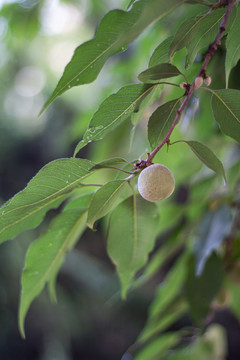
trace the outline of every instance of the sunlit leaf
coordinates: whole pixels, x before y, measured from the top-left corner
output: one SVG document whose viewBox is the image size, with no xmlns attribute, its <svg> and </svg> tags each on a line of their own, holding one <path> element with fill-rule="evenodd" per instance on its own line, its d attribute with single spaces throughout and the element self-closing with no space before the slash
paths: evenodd
<svg viewBox="0 0 240 360">
<path fill-rule="evenodd" d="M 72 191 L 81 186 L 81 181 L 91 174 L 90 169 L 95 165 L 91 161 L 80 159 L 70 159 L 62 159 L 51 162 L 41 169 L 34 178 L 30 181 L 25 189 L 17 194 L 4 205 L 0 208 L 0 242 L 11 239 L 24 230 L 35 227 L 40 224 L 48 210 L 58 207 L 63 201 Z"/>
<path fill-rule="evenodd" d="M 144 200 L 139 196 L 131 196 L 119 205 L 113 212 L 111 218 L 108 239 L 108 251 L 109 255 L 116 266 L 122 285 L 122 294 L 124 298 L 131 281 L 136 273 L 146 262 L 149 253 L 153 248 L 156 235 L 156 230 L 159 219 L 157 205 Z"/>
<path fill-rule="evenodd" d="M 129 85 L 122 88 L 115 94 L 110 95 L 101 105 L 90 121 L 89 126 L 84 135 L 82 140 L 77 144 L 74 155 L 76 155 L 79 151 L 82 148 L 90 142 L 103 139 L 104 136 L 113 130 L 129 117 L 129 115 L 133 112 L 135 108 L 144 98 L 153 87 L 154 86 L 150 86 L 141 84 L 136 84 L 132 85 Z"/>
<path fill-rule="evenodd" d="M 209 149 L 206 145 L 197 141 L 182 141 L 184 142 L 188 145 L 197 157 L 209 168 L 218 174 L 222 176 L 225 181 L 226 181 L 225 171 L 221 162 L 212 151 L 213 150 Z"/>
<path fill-rule="evenodd" d="M 31 303 L 40 293 L 43 289 L 46 283 L 51 278 L 52 274 L 55 277 L 64 259 L 66 254 L 73 246 L 86 226 L 86 215 L 87 213 L 85 208 L 75 208 L 73 209 L 65 209 L 62 214 L 58 215 L 53 221 L 48 231 L 44 234 L 36 241 L 31 244 L 28 251 L 24 269 L 22 275 L 22 279 L 21 281 L 22 287 L 19 312 L 19 326 L 22 336 L 25 337 L 24 326 L 25 317 Z"/>
<path fill-rule="evenodd" d="M 213 94 L 212 99 L 212 108 L 214 117 L 223 132 L 227 135 L 231 137 L 240 143 L 240 90 L 224 89 L 222 90 L 212 90 Z"/>
<path fill-rule="evenodd" d="M 194 256 L 190 259 L 188 267 L 188 272 L 186 280 L 185 288 L 185 292 L 186 298 L 189 304 L 191 313 L 193 318 L 198 325 L 202 326 L 204 321 L 210 310 L 210 305 L 212 301 L 220 289 L 223 280 L 224 274 L 224 270 L 222 260 L 213 253 L 208 259 L 206 263 L 203 271 L 201 275 L 197 277 L 195 274 L 195 265 Z"/>
<path fill-rule="evenodd" d="M 168 51 L 169 53 L 170 44 L 172 43 L 173 37 L 171 36 L 169 37 L 161 43 L 160 44 L 154 51 L 150 59 L 149 63 L 149 67 L 151 67 L 160 64 L 169 62 Z"/>
<path fill-rule="evenodd" d="M 109 212 L 116 202 L 124 188 L 124 187 L 128 185 L 127 181 L 121 180 L 114 180 L 107 183 L 96 191 L 89 206 L 87 224 L 91 228 L 93 228 L 94 222 L 100 218 L 104 216 Z"/>
<path fill-rule="evenodd" d="M 173 122 L 177 112 L 179 101 L 179 99 L 175 99 L 164 104 L 159 107 L 155 111 L 151 116 L 148 123 L 148 139 L 150 143 L 152 149 L 153 149 L 163 140 L 171 126 Z"/>
<path fill-rule="evenodd" d="M 176 66 L 166 63 L 162 63 L 164 64 L 159 64 L 151 67 L 139 74 L 138 79 L 143 82 L 148 83 L 155 83 L 159 81 L 159 80 L 166 79 L 168 78 L 177 76 L 181 74 L 181 73 L 177 68 Z"/>
<path fill-rule="evenodd" d="M 225 240 L 226 236 L 229 232 L 232 224 L 232 215 L 229 207 L 225 206 L 220 207 L 217 211 L 208 212 L 200 223 L 198 227 L 197 233 L 196 237 L 194 241 L 194 250 L 196 257 L 196 274 L 201 275 L 206 261 L 213 251 L 218 249 L 219 245 Z"/>
<path fill-rule="evenodd" d="M 186 0 L 173 0 L 156 2 L 156 0 L 141 0 L 134 3 L 129 11 L 113 10 L 106 14 L 99 25 L 95 36 L 92 40 L 88 41 L 81 45 L 76 49 L 70 62 L 66 67 L 60 80 L 52 94 L 44 106 L 42 112 L 57 97 L 74 86 L 90 83 L 95 80 L 104 64 L 110 56 L 125 50 L 128 45 L 139 36 L 143 30 L 153 22 L 163 17 L 185 1 Z"/>
<path fill-rule="evenodd" d="M 239 40 L 240 28 L 240 8 L 238 11 L 233 25 L 229 31 L 229 33 L 227 37 L 226 46 L 227 51 L 226 56 L 225 62 L 226 78 L 226 82 L 228 88 L 228 81 L 231 69 L 235 66 L 240 58 L 240 44 Z"/>
</svg>

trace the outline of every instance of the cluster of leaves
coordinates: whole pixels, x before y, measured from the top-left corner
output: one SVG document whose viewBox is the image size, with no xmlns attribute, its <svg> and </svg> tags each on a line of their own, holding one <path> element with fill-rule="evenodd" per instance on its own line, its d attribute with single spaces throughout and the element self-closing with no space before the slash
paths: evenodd
<svg viewBox="0 0 240 360">
<path fill-rule="evenodd" d="M 226 255 L 218 251 L 228 236 L 233 241 L 236 234 L 231 205 L 238 204 L 239 200 L 233 189 L 236 181 L 235 162 L 229 163 L 227 176 L 221 162 L 212 150 L 202 142 L 195 140 L 177 140 L 172 148 L 177 149 L 180 143 L 185 143 L 203 164 L 213 171 L 192 183 L 190 194 L 191 199 L 187 206 L 171 206 L 171 202 L 165 200 L 164 207 L 143 200 L 136 192 L 136 180 L 140 170 L 134 170 L 135 161 L 118 158 L 108 159 L 98 163 L 76 157 L 80 150 L 90 142 L 101 140 L 126 120 L 132 121 L 133 129 L 137 127 L 145 110 L 161 97 L 166 86 L 177 87 L 181 94 L 173 99 L 169 98 L 157 107 L 148 120 L 148 140 L 152 151 L 166 138 L 184 97 L 184 90 L 179 89 L 179 82 L 188 75 L 193 81 L 195 74 L 190 71 L 195 65 L 196 59 L 215 39 L 227 9 L 202 0 L 201 14 L 188 18 L 181 23 L 174 36 L 169 37 L 159 44 L 151 56 L 148 68 L 137 76 L 141 83 L 127 85 L 105 99 L 91 119 L 82 139 L 77 145 L 72 158 L 55 160 L 42 168 L 23 190 L 0 208 L 0 242 L 14 238 L 24 230 L 34 228 L 42 222 L 47 212 L 64 204 L 62 212 L 54 218 L 47 231 L 30 245 L 22 275 L 22 287 L 19 314 L 19 325 L 21 333 L 24 337 L 24 321 L 30 305 L 48 283 L 52 300 L 56 299 L 55 285 L 57 276 L 67 252 L 72 249 L 88 225 L 92 230 L 95 222 L 106 216 L 109 222 L 107 251 L 116 267 L 121 282 L 122 296 L 126 297 L 128 290 L 140 285 L 155 275 L 169 260 L 178 254 L 178 258 L 157 291 L 149 313 L 149 319 L 137 342 L 136 360 L 161 358 L 168 359 L 213 358 L 218 351 L 211 337 L 201 336 L 188 347 L 178 346 L 184 337 L 191 338 L 193 330 L 163 333 L 168 327 L 189 311 L 197 326 L 202 327 L 214 300 L 222 287 L 225 277 Z M 98 27 L 95 37 L 77 48 L 56 87 L 42 111 L 56 98 L 73 87 L 93 82 L 110 56 L 122 52 L 152 23 L 171 13 L 180 6 L 199 6 L 198 1 L 170 0 L 139 0 L 130 2 L 128 11 L 114 10 L 105 15 Z M 222 132 L 240 143 L 240 91 L 233 89 L 212 89 L 203 87 L 198 91 L 200 100 L 203 92 L 211 93 L 211 104 L 213 115 Z M 227 51 L 225 63 L 226 85 L 232 68 L 236 65 L 240 57 L 239 37 L 240 25 L 240 10 L 237 2 L 232 11 L 225 34 Z M 175 227 L 170 239 L 148 260 L 148 256 L 153 249 L 156 239 L 164 230 L 164 217 L 176 218 Z M 214 198 L 209 197 L 201 207 L 197 201 L 219 181 L 218 176 L 233 183 L 228 192 Z M 113 171 L 113 178 L 105 184 L 95 184 L 90 181 L 97 172 Z M 185 68 L 182 72 L 174 62 L 174 55 L 182 49 L 186 49 Z M 239 258 L 234 252 L 227 259 L 230 268 Z M 217 341 L 222 341 L 222 330 L 216 327 Z M 182 171 L 187 173 L 187 164 L 181 161 Z M 178 221 L 184 213 L 185 222 Z M 143 272 L 140 278 L 136 276 L 139 270 Z M 186 239 L 194 240 L 194 247 Z M 167 82 L 172 77 L 177 83 Z M 209 211 L 202 216 L 208 205 Z M 225 347 L 220 355 L 224 357 Z"/>
</svg>

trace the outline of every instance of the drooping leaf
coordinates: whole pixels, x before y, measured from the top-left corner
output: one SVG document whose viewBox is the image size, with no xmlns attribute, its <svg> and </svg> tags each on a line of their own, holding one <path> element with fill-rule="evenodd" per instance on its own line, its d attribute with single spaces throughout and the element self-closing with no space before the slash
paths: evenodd
<svg viewBox="0 0 240 360">
<path fill-rule="evenodd" d="M 177 68 L 177 67 L 171 64 L 165 63 L 161 64 L 159 64 L 151 67 L 139 74 L 138 79 L 143 82 L 148 83 L 155 83 L 160 81 L 158 80 L 166 79 L 168 78 L 177 76 L 181 74 L 181 73 Z"/>
<path fill-rule="evenodd" d="M 108 253 L 116 267 L 122 286 L 122 294 L 124 298 L 131 281 L 137 271 L 146 263 L 148 254 L 153 248 L 156 235 L 157 224 L 159 220 L 157 205 L 144 200 L 139 196 L 134 195 L 122 202 L 113 212 L 111 217 L 108 238 Z"/>
<path fill-rule="evenodd" d="M 197 277 L 195 274 L 195 261 L 193 256 L 189 261 L 188 272 L 185 287 L 185 295 L 187 300 L 189 304 L 191 314 L 193 318 L 198 325 L 202 326 L 204 321 L 210 310 L 210 305 L 212 301 L 220 289 L 223 280 L 224 274 L 223 264 L 221 259 L 213 253 L 208 259 L 206 263 L 203 271 L 201 275 Z"/>
<path fill-rule="evenodd" d="M 164 283 L 159 286 L 156 293 L 154 302 L 150 305 L 150 313 L 152 318 L 158 316 L 164 312 L 164 311 L 169 305 L 179 294 L 183 286 L 185 280 L 187 269 L 187 263 L 189 255 L 188 255 L 187 250 L 177 261 L 173 267 L 167 275 L 166 279 L 165 279 Z"/>
<path fill-rule="evenodd" d="M 225 9 L 220 8 L 210 13 L 206 16 L 204 16 L 200 22 L 200 26 L 198 26 L 197 30 L 191 40 L 186 44 L 188 53 L 186 57 L 186 68 L 189 68 L 195 60 L 196 56 L 201 49 L 208 46 L 213 42 L 216 36 L 221 22 L 223 18 L 225 13 Z"/>
<path fill-rule="evenodd" d="M 0 242 L 1 242 L 11 239 L 21 232 L 27 229 L 33 228 L 40 224 L 48 210 L 58 207 L 74 189 L 81 187 L 81 181 L 91 174 L 91 168 L 95 165 L 91 161 L 80 159 L 70 159 L 62 159 L 54 161 L 48 164 L 41 169 L 34 178 L 30 181 L 25 189 L 17 194 L 4 205 L 0 208 Z"/>
<path fill-rule="evenodd" d="M 187 303 L 180 298 L 177 298 L 175 302 L 176 303 L 171 304 L 164 312 L 157 317 L 153 319 L 150 319 L 150 320 L 145 327 L 138 340 L 141 343 L 149 340 L 150 339 L 163 332 L 167 329 L 182 317 L 188 311 L 188 307 Z"/>
<path fill-rule="evenodd" d="M 142 348 L 139 352 L 133 359 L 134 360 L 148 360 L 163 359 L 169 349 L 177 345 L 179 342 L 181 338 L 181 334 L 177 332 L 169 332 L 155 339 L 151 342 Z"/>
<path fill-rule="evenodd" d="M 111 55 L 124 51 L 129 44 L 138 37 L 141 32 L 154 21 L 163 17 L 185 1 L 186 0 L 173 0 L 156 2 L 155 0 L 141 0 L 134 3 L 129 11 L 113 10 L 106 14 L 99 25 L 95 36 L 92 40 L 88 41 L 81 45 L 76 49 L 72 58 L 68 65 L 67 65 L 61 78 L 52 94 L 44 106 L 42 112 L 57 97 L 74 86 L 90 83 L 95 80 L 104 64 Z"/>
<path fill-rule="evenodd" d="M 226 56 L 225 62 L 226 80 L 226 87 L 228 87 L 228 81 L 231 69 L 236 65 L 240 58 L 240 44 L 239 40 L 240 28 L 240 9 L 239 9 L 233 24 L 229 31 L 229 33 L 227 37 L 226 46 L 227 51 Z"/>
<path fill-rule="evenodd" d="M 154 51 L 150 59 L 149 63 L 149 67 L 152 67 L 156 65 L 164 63 L 168 63 L 169 59 L 168 54 L 170 46 L 173 40 L 173 38 L 174 37 L 170 36 L 161 43 L 160 44 Z"/>
<path fill-rule="evenodd" d="M 107 183 L 96 191 L 89 206 L 87 224 L 91 228 L 93 228 L 94 222 L 108 213 L 114 205 L 119 197 L 121 193 L 128 184 L 127 181 L 121 180 L 114 180 Z"/>
<path fill-rule="evenodd" d="M 223 132 L 227 135 L 231 137 L 240 143 L 240 91 L 231 89 L 225 89 L 221 90 L 212 90 L 213 94 L 212 99 L 212 108 L 214 117 Z"/>
<path fill-rule="evenodd" d="M 153 149 L 163 140 L 171 126 L 173 122 L 177 112 L 179 101 L 179 99 L 175 99 L 164 104 L 157 108 L 157 109 L 151 116 L 148 123 L 148 139 L 150 143 L 152 149 Z"/>
<path fill-rule="evenodd" d="M 222 176 L 226 182 L 226 178 L 224 168 L 221 162 L 212 151 L 213 150 L 209 149 L 206 145 L 197 141 L 182 141 L 184 142 L 188 145 L 197 157 L 209 168 L 221 176 Z"/>
<path fill-rule="evenodd" d="M 169 51 L 169 58 L 171 62 L 175 52 L 179 51 L 190 43 L 201 25 L 201 23 L 206 14 L 195 17 L 192 17 L 188 19 L 181 24 L 174 37 L 171 43 Z"/>
<path fill-rule="evenodd" d="M 51 278 L 51 275 L 55 277 L 64 259 L 66 254 L 74 245 L 86 226 L 86 220 L 87 212 L 85 208 L 77 207 L 70 209 L 66 209 L 54 219 L 48 231 L 44 234 L 36 241 L 31 244 L 28 251 L 21 281 L 22 288 L 21 295 L 19 313 L 19 328 L 23 337 L 25 337 L 24 326 L 24 322 L 28 309 L 32 302 L 40 293 L 43 289 L 45 285 Z"/>
<path fill-rule="evenodd" d="M 137 341 L 138 342 L 144 342 L 149 340 L 153 336 L 164 330 L 164 329 L 182 315 L 186 310 L 186 306 L 185 302 L 179 299 L 179 295 L 182 289 L 185 280 L 187 265 L 188 256 L 185 254 L 177 260 L 177 261 L 173 267 L 169 272 L 163 282 L 158 288 L 153 302 L 150 306 L 148 319 L 146 324 Z"/>
<path fill-rule="evenodd" d="M 110 95 L 101 105 L 90 121 L 89 126 L 84 135 L 82 140 L 78 143 L 74 153 L 74 157 L 78 152 L 78 151 L 86 145 L 91 141 L 101 140 L 107 134 L 113 130 L 129 117 L 129 116 L 134 110 L 138 103 L 142 101 L 146 95 L 154 87 L 140 84 L 135 84 L 133 85 L 129 85 L 122 88 L 115 94 Z"/>
<path fill-rule="evenodd" d="M 225 239 L 230 230 L 232 222 L 232 217 L 231 212 L 229 207 L 225 205 L 221 207 L 216 211 L 208 212 L 200 223 L 197 231 L 197 235 L 194 241 L 194 250 L 196 258 L 196 274 L 198 277 L 202 273 L 206 261 L 213 251 L 218 249 L 219 246 Z"/>
<path fill-rule="evenodd" d="M 66 205 L 64 209 L 64 213 L 65 211 L 69 213 L 71 212 L 68 210 L 75 210 L 79 211 L 78 209 L 80 209 L 81 210 L 79 213 L 81 212 L 83 208 L 88 208 L 90 202 L 93 195 L 93 193 L 86 193 L 70 200 Z M 56 281 L 59 270 L 63 262 L 59 261 L 57 265 L 57 262 L 55 267 L 54 267 L 49 275 L 48 284 L 48 288 L 49 294 L 51 301 L 56 303 L 57 301 L 56 286 Z M 69 242 L 68 250 L 69 249 L 70 250 L 76 244 L 73 242 Z M 75 237 L 77 241 L 77 239 L 79 238 Z"/>
</svg>

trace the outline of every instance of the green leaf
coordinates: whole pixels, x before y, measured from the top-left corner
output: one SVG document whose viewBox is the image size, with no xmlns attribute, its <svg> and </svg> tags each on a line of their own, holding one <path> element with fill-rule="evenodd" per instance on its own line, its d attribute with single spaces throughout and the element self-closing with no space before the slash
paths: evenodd
<svg viewBox="0 0 240 360">
<path fill-rule="evenodd" d="M 156 293 L 154 302 L 151 304 L 150 311 L 151 318 L 155 318 L 157 316 L 164 313 L 165 310 L 169 305 L 179 294 L 183 286 L 185 280 L 187 268 L 187 261 L 189 257 L 188 252 L 185 252 L 176 262 L 173 267 L 167 275 L 164 281 L 164 283 L 159 286 Z"/>
<path fill-rule="evenodd" d="M 131 6 L 135 1 L 136 0 L 130 0 L 128 5 L 127 8 L 128 10 Z"/>
<path fill-rule="evenodd" d="M 153 336 L 164 330 L 166 327 L 172 323 L 183 314 L 186 310 L 186 303 L 179 298 L 179 295 L 182 289 L 185 279 L 186 275 L 188 255 L 186 253 L 177 260 L 172 268 L 167 275 L 162 284 L 158 288 L 153 302 L 150 306 L 149 311 L 149 316 L 146 324 L 137 341 L 138 342 L 144 342 L 149 340 Z"/>
<path fill-rule="evenodd" d="M 169 332 L 165 334 L 164 334 L 153 341 L 149 344 L 143 347 L 143 349 L 132 359 L 135 360 L 150 360 L 163 359 L 166 354 L 166 353 L 171 347 L 175 347 L 179 342 L 181 338 L 181 334 L 177 332 Z"/>
<path fill-rule="evenodd" d="M 207 16 L 204 16 L 201 22 L 201 26 L 198 29 L 193 38 L 191 42 L 188 43 L 187 48 L 188 53 L 186 57 L 186 63 L 185 65 L 186 69 L 190 67 L 194 61 L 197 55 L 201 49 L 206 48 L 215 40 L 217 34 L 222 20 L 225 14 L 225 8 L 220 9 L 216 9 L 211 13 L 207 14 Z M 225 32 L 226 34 L 231 27 L 236 15 L 236 8 L 234 7 L 230 15 Z"/>
<path fill-rule="evenodd" d="M 74 86 L 80 85 L 93 82 L 97 77 L 104 64 L 111 55 L 124 51 L 129 44 L 138 37 L 141 32 L 153 22 L 163 17 L 183 3 L 186 0 L 173 0 L 156 2 L 156 0 L 141 0 L 134 3 L 130 11 L 113 10 L 106 14 L 99 25 L 95 36 L 92 40 L 88 41 L 81 45 L 76 49 L 72 58 L 68 65 L 67 65 L 61 78 L 52 94 L 42 109 L 42 113 L 50 103 L 57 97 Z"/>
<path fill-rule="evenodd" d="M 172 325 L 178 320 L 186 313 L 188 312 L 188 307 L 186 303 L 186 302 L 181 299 L 177 298 L 174 304 L 170 306 L 158 317 L 154 318 L 150 318 L 142 333 L 141 332 L 140 337 L 137 342 L 137 343 L 141 343 L 145 342 L 159 334 L 168 328 Z"/>
<path fill-rule="evenodd" d="M 97 190 L 93 197 L 89 206 L 87 224 L 91 228 L 93 228 L 94 222 L 108 213 L 114 205 L 124 189 L 128 185 L 127 181 L 121 180 L 114 180 L 107 183 L 103 186 Z"/>
<path fill-rule="evenodd" d="M 122 88 L 115 94 L 110 95 L 100 106 L 96 113 L 93 116 L 90 122 L 89 126 L 84 135 L 82 139 L 78 144 L 75 150 L 74 155 L 75 157 L 79 150 L 90 142 L 103 139 L 104 136 L 113 130 L 129 117 L 136 107 L 144 98 L 153 87 L 141 84 L 135 84 L 133 85 L 129 85 Z"/>
<path fill-rule="evenodd" d="M 138 75 L 138 79 L 143 82 L 148 83 L 154 83 L 159 82 L 159 80 L 177 76 L 181 74 L 181 73 L 177 68 L 177 67 L 171 64 L 165 63 L 161 64 L 159 64 L 149 68 Z"/>
<path fill-rule="evenodd" d="M 54 161 L 48 164 L 41 169 L 34 178 L 30 181 L 25 189 L 17 194 L 4 205 L 0 209 L 0 243 L 14 237 L 24 230 L 35 227 L 40 224 L 48 210 L 58 207 L 74 189 L 81 187 L 81 181 L 91 174 L 91 169 L 95 164 L 85 159 L 73 159 L 62 159 Z"/>
<path fill-rule="evenodd" d="M 240 28 L 240 10 L 238 10 L 235 20 L 232 27 L 230 28 L 229 33 L 227 37 L 226 44 L 226 48 L 227 50 L 225 62 L 226 78 L 226 87 L 228 87 L 228 81 L 231 69 L 235 66 L 240 58 L 240 44 L 239 40 Z"/>
<path fill-rule="evenodd" d="M 149 67 L 164 63 L 168 63 L 169 59 L 168 54 L 169 49 L 172 42 L 173 38 L 174 37 L 170 36 L 161 43 L 160 44 L 154 51 L 150 59 L 149 63 Z"/>
<path fill-rule="evenodd" d="M 130 283 L 137 271 L 146 263 L 148 254 L 153 248 L 157 230 L 157 225 L 159 221 L 158 210 L 156 204 L 151 203 L 144 200 L 139 196 L 134 195 L 121 203 L 113 212 L 111 217 L 108 238 L 108 253 L 116 267 L 122 284 L 122 295 L 125 297 Z"/>
<path fill-rule="evenodd" d="M 213 251 L 218 249 L 220 244 L 224 241 L 226 237 L 230 230 L 232 223 L 232 215 L 229 207 L 225 205 L 218 209 L 214 212 L 208 212 L 198 226 L 197 235 L 194 241 L 194 251 L 196 258 L 196 275 L 199 276 L 202 272 L 206 261 Z"/>
<path fill-rule="evenodd" d="M 185 142 L 191 149 L 194 153 L 200 160 L 203 163 L 209 168 L 215 172 L 223 177 L 224 181 L 226 181 L 226 178 L 224 168 L 221 162 L 212 151 L 211 149 L 210 149 L 205 145 L 197 141 L 182 141 L 180 142 Z"/>
<path fill-rule="evenodd" d="M 200 26 L 198 26 L 197 31 L 195 31 L 193 36 L 186 46 L 188 53 L 186 59 L 186 68 L 190 67 L 194 61 L 196 56 L 201 49 L 207 46 L 213 42 L 216 36 L 221 22 L 224 16 L 226 10 L 221 8 L 213 11 L 206 16 L 204 16 L 200 22 Z"/>
<path fill-rule="evenodd" d="M 31 244 L 28 250 L 24 269 L 22 275 L 21 283 L 22 287 L 19 312 L 19 327 L 21 335 L 25 338 L 24 325 L 24 321 L 29 307 L 34 299 L 38 296 L 45 286 L 46 282 L 50 280 L 53 275 L 55 278 L 58 271 L 63 262 L 67 252 L 72 248 L 85 228 L 86 226 L 86 208 L 81 208 L 68 209 L 64 209 L 63 213 L 56 217 L 51 224 L 49 230 L 36 241 Z"/>
<path fill-rule="evenodd" d="M 175 53 L 188 45 L 190 41 L 191 42 L 198 30 L 201 25 L 201 23 L 206 14 L 203 15 L 189 18 L 181 24 L 174 37 L 170 46 L 169 53 L 169 58 L 172 62 L 172 59 Z"/>
<path fill-rule="evenodd" d="M 153 149 L 163 140 L 171 126 L 176 116 L 177 111 L 179 102 L 179 99 L 175 99 L 173 100 L 168 102 L 164 104 L 157 108 L 157 109 L 151 116 L 148 123 L 148 139 L 150 143 L 152 149 Z"/>
<path fill-rule="evenodd" d="M 102 161 L 97 163 L 93 168 L 94 169 L 98 169 L 111 167 L 116 166 L 130 164 L 130 162 L 122 158 L 118 157 L 114 158 L 112 158 L 105 160 Z"/>
<path fill-rule="evenodd" d="M 208 259 L 206 263 L 203 272 L 198 278 L 195 274 L 195 264 L 194 257 L 191 258 L 189 262 L 188 271 L 185 287 L 185 295 L 190 307 L 190 311 L 194 320 L 198 325 L 202 326 L 204 321 L 210 310 L 210 305 L 212 301 L 220 289 L 223 281 L 224 275 L 224 270 L 222 260 L 213 253 Z"/>
<path fill-rule="evenodd" d="M 212 101 L 212 106 L 213 114 L 215 119 L 219 125 L 223 133 L 231 137 L 240 143 L 240 90 L 224 89 L 222 90 L 210 90 L 213 92 Z"/>
</svg>

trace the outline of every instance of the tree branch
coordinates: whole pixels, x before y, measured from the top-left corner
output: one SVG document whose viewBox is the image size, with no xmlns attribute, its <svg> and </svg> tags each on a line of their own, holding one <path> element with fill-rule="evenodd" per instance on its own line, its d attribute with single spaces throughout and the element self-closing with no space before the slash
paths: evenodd
<svg viewBox="0 0 240 360">
<path fill-rule="evenodd" d="M 142 169 L 152 164 L 153 159 L 158 152 L 166 143 L 169 144 L 170 139 L 170 135 L 171 135 L 181 116 L 193 93 L 196 87 L 196 82 L 198 82 L 199 78 L 206 79 L 206 72 L 207 66 L 220 45 L 222 36 L 226 28 L 227 23 L 229 19 L 233 6 L 236 0 L 223 0 L 218 3 L 218 7 L 223 6 L 223 5 L 227 6 L 226 12 L 219 27 L 218 33 L 215 39 L 209 46 L 207 52 L 204 57 L 204 60 L 200 69 L 192 84 L 186 84 L 186 91 L 185 98 L 178 109 L 176 116 L 170 128 L 162 141 L 152 152 L 148 154 L 148 159 L 140 161 L 135 165 L 139 168 Z"/>
</svg>

